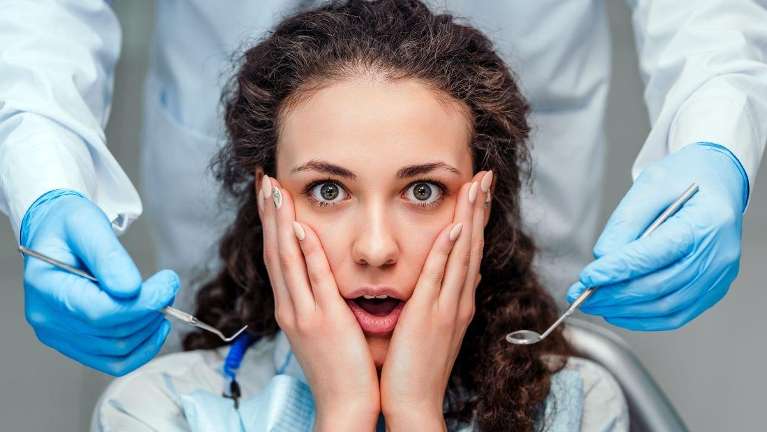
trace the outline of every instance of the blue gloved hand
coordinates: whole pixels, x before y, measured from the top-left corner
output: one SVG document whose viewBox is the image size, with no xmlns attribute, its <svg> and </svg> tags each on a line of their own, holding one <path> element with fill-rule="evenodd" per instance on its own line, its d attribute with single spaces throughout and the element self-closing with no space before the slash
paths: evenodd
<svg viewBox="0 0 767 432">
<path fill-rule="evenodd" d="M 170 329 L 170 324 L 158 310 L 172 303 L 179 286 L 178 276 L 173 271 L 163 270 L 142 283 L 140 273 L 112 230 L 110 222 L 103 212 L 89 200 L 76 192 L 67 190 L 53 190 L 40 197 L 27 211 L 22 221 L 20 241 L 22 245 L 89 272 L 99 280 L 98 284 L 32 257 L 24 256 L 25 315 L 40 341 L 82 364 L 115 376 L 124 375 L 152 359 L 162 347 Z"/>
<path fill-rule="evenodd" d="M 578 282 L 569 288 L 567 300 L 571 303 L 588 287 L 598 287 L 579 309 L 583 312 L 601 316 L 611 324 L 631 330 L 653 331 L 676 329 L 686 324 L 718 301 L 726 294 L 739 269 L 742 219 L 749 192 L 747 175 L 737 158 L 723 146 L 710 143 L 696 143 L 685 147 L 648 167 L 643 171 L 611 216 L 594 249 L 595 260 L 582 270 Z M 661 212 L 677 198 L 693 180 L 700 189 L 679 211 L 665 222 L 652 234 L 641 240 L 636 240 Z"/>
</svg>

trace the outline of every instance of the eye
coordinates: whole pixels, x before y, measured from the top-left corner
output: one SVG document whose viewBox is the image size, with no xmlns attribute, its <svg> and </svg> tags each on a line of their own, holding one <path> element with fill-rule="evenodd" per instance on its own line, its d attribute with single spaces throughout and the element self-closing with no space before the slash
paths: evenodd
<svg viewBox="0 0 767 432">
<path fill-rule="evenodd" d="M 406 190 L 406 195 L 411 195 L 416 202 L 416 205 L 422 207 L 432 207 L 438 205 L 444 198 L 447 189 L 442 182 L 434 180 L 420 180 L 420 181 L 410 184 Z"/>
<path fill-rule="evenodd" d="M 345 194 L 344 190 L 337 182 L 328 180 L 323 180 L 314 182 L 308 185 L 304 193 L 314 204 L 321 207 L 337 205 L 342 200 L 332 201 L 342 193 Z"/>
<path fill-rule="evenodd" d="M 406 198 L 411 201 L 417 206 L 422 207 L 432 207 L 440 204 L 447 192 L 447 187 L 441 182 L 431 179 L 423 179 L 408 185 L 405 191 Z M 341 195 L 347 195 L 346 191 L 337 181 L 329 179 L 315 181 L 309 184 L 305 189 L 303 193 L 313 204 L 321 207 L 334 206 L 340 204 L 344 199 L 336 199 Z"/>
</svg>

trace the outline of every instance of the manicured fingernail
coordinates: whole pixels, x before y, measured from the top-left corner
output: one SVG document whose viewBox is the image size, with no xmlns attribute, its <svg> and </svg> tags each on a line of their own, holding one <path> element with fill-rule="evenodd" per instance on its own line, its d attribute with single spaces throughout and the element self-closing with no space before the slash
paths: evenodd
<svg viewBox="0 0 767 432">
<path fill-rule="evenodd" d="M 462 223 L 457 223 L 452 229 L 450 233 L 449 238 L 451 241 L 455 241 L 459 235 L 462 229 Z"/>
<path fill-rule="evenodd" d="M 293 226 L 295 234 L 299 241 L 301 241 L 305 239 L 305 232 L 301 225 L 295 221 L 293 221 Z"/>
<path fill-rule="evenodd" d="M 473 182 L 470 188 L 468 196 L 470 204 L 471 203 L 472 204 L 475 202 L 478 190 L 478 184 L 477 182 Z"/>
<path fill-rule="evenodd" d="M 282 201 L 282 196 L 279 188 L 278 187 L 274 187 L 273 189 L 272 187 L 272 196 L 275 207 L 278 209 L 281 207 Z"/>
<path fill-rule="evenodd" d="M 485 202 L 488 203 L 490 203 L 492 200 L 492 194 L 488 193 L 486 196 Z"/>
<path fill-rule="evenodd" d="M 485 175 L 481 181 L 481 190 L 486 193 L 488 192 L 492 181 L 493 175 L 492 169 L 485 174 Z"/>
<path fill-rule="evenodd" d="M 263 182 L 262 188 L 263 196 L 264 200 L 268 199 L 271 195 L 272 193 L 272 189 L 271 182 L 268 176 L 264 174 L 263 178 L 262 182 Z"/>
<path fill-rule="evenodd" d="M 263 208 L 263 194 L 262 190 L 259 190 L 256 185 L 257 197 L 257 202 L 259 213 L 261 213 Z"/>
</svg>

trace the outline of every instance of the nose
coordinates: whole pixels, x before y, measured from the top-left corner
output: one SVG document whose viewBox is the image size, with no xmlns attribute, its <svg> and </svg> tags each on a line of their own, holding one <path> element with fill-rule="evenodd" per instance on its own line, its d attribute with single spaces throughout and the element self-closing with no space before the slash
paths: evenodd
<svg viewBox="0 0 767 432">
<path fill-rule="evenodd" d="M 358 233 L 353 244 L 352 256 L 358 264 L 379 267 L 395 264 L 397 260 L 398 251 L 398 247 L 395 234 L 392 230 L 392 224 L 387 215 L 386 209 L 381 205 L 370 205 L 368 211 L 364 212 L 364 217 L 359 224 Z"/>
</svg>

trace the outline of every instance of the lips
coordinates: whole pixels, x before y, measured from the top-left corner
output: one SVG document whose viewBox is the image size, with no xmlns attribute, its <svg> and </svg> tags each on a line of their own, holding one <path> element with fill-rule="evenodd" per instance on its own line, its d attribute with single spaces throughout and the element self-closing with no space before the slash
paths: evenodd
<svg viewBox="0 0 767 432">
<path fill-rule="evenodd" d="M 354 299 L 347 299 L 347 303 L 364 332 L 371 335 L 385 335 L 391 333 L 394 329 L 398 320 L 401 311 L 404 305 L 403 301 L 394 298 L 380 299 L 364 299 L 362 296 Z"/>
</svg>

